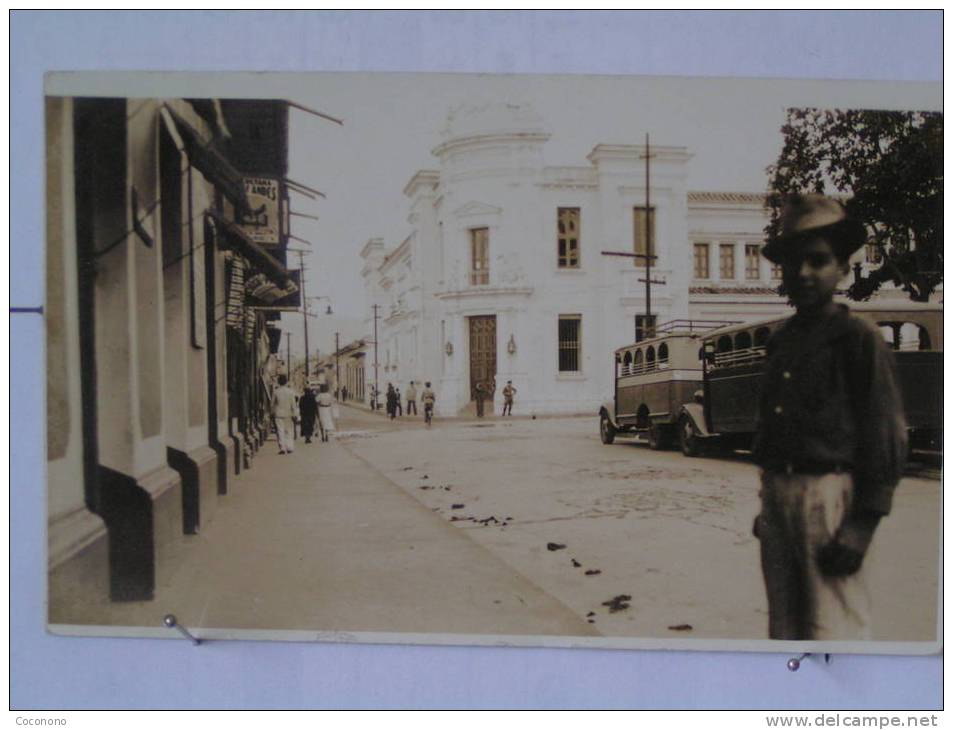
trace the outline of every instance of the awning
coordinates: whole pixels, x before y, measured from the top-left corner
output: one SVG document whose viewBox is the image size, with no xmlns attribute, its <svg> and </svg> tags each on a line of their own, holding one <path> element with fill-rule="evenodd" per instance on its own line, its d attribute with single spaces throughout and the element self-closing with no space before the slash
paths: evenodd
<svg viewBox="0 0 953 730">
<path fill-rule="evenodd" d="M 227 199 L 240 210 L 250 210 L 242 176 L 231 164 L 225 156 L 213 147 L 211 141 L 206 142 L 198 131 L 167 105 L 163 105 L 161 112 L 162 116 L 173 137 L 182 144 L 191 164 L 196 168 L 214 185 L 221 190 Z"/>
<path fill-rule="evenodd" d="M 206 213 L 222 231 L 224 240 L 228 247 L 237 251 L 249 259 L 254 266 L 264 273 L 283 289 L 288 289 L 295 284 L 290 273 L 283 265 L 262 247 L 250 239 L 244 231 L 236 224 L 227 220 L 216 211 L 209 208 Z"/>
</svg>

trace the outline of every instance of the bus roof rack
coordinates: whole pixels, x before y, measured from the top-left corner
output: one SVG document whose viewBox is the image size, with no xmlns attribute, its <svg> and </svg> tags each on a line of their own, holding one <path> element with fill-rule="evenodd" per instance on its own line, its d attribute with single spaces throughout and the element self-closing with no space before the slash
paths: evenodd
<svg viewBox="0 0 953 730">
<path fill-rule="evenodd" d="M 715 320 L 699 320 L 675 319 L 664 323 L 655 328 L 654 334 L 647 340 L 661 335 L 672 334 L 687 334 L 707 332 L 721 327 L 738 324 L 738 321 Z"/>
</svg>

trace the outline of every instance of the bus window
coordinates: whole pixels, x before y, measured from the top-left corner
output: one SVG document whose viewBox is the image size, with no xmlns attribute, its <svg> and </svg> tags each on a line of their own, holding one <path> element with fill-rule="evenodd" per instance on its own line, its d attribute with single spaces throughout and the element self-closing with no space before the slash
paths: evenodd
<svg viewBox="0 0 953 730">
<path fill-rule="evenodd" d="M 631 352 L 627 351 L 624 356 L 622 363 L 622 375 L 627 375 L 631 373 L 632 356 Z"/>
<path fill-rule="evenodd" d="M 635 353 L 633 368 L 633 373 L 640 373 L 643 369 L 643 357 L 642 350 L 638 348 Z"/>
<path fill-rule="evenodd" d="M 735 350 L 743 350 L 750 349 L 752 345 L 752 339 L 750 333 L 744 331 L 735 336 L 734 346 Z"/>
<path fill-rule="evenodd" d="M 732 349 L 732 341 L 730 335 L 723 335 L 718 339 L 717 346 L 717 352 L 720 353 L 730 352 Z"/>
<path fill-rule="evenodd" d="M 669 356 L 667 343 L 663 343 L 659 345 L 658 352 L 658 360 L 660 367 L 668 362 Z"/>
<path fill-rule="evenodd" d="M 656 356 L 654 346 L 648 346 L 646 354 L 646 369 L 650 369 L 654 368 Z"/>
<path fill-rule="evenodd" d="M 766 347 L 768 341 L 770 337 L 770 329 L 767 327 L 761 327 L 756 329 L 754 335 L 754 347 Z"/>
</svg>

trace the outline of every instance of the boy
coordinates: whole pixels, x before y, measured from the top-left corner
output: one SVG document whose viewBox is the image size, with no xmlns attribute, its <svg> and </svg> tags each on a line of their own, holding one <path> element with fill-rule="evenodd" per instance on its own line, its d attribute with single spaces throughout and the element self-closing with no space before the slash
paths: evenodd
<svg viewBox="0 0 953 730">
<path fill-rule="evenodd" d="M 878 330 L 832 299 L 838 283 L 848 272 L 848 258 L 867 240 L 863 224 L 849 218 L 840 203 L 820 195 L 793 195 L 782 210 L 780 235 L 765 246 L 763 256 L 782 266 L 783 284 L 796 313 L 771 337 L 761 399 L 759 429 L 754 455 L 762 470 L 762 510 L 755 522 L 755 533 L 761 541 L 761 558 L 769 608 L 769 634 L 772 639 L 856 640 L 869 638 L 870 602 L 860 567 L 880 519 L 890 512 L 893 491 L 902 473 L 906 452 L 906 429 L 892 355 Z"/>
</svg>

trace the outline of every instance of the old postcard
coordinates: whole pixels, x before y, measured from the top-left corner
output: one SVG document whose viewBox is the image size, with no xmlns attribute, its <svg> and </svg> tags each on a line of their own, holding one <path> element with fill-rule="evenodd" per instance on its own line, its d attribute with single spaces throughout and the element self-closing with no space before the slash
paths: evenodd
<svg viewBox="0 0 953 730">
<path fill-rule="evenodd" d="M 940 649 L 942 390 L 942 100 L 940 84 L 615 77 L 406 74 L 61 74 L 46 78 L 48 624 L 58 634 L 166 636 L 172 619 L 195 637 L 641 648 L 926 653 Z"/>
</svg>

